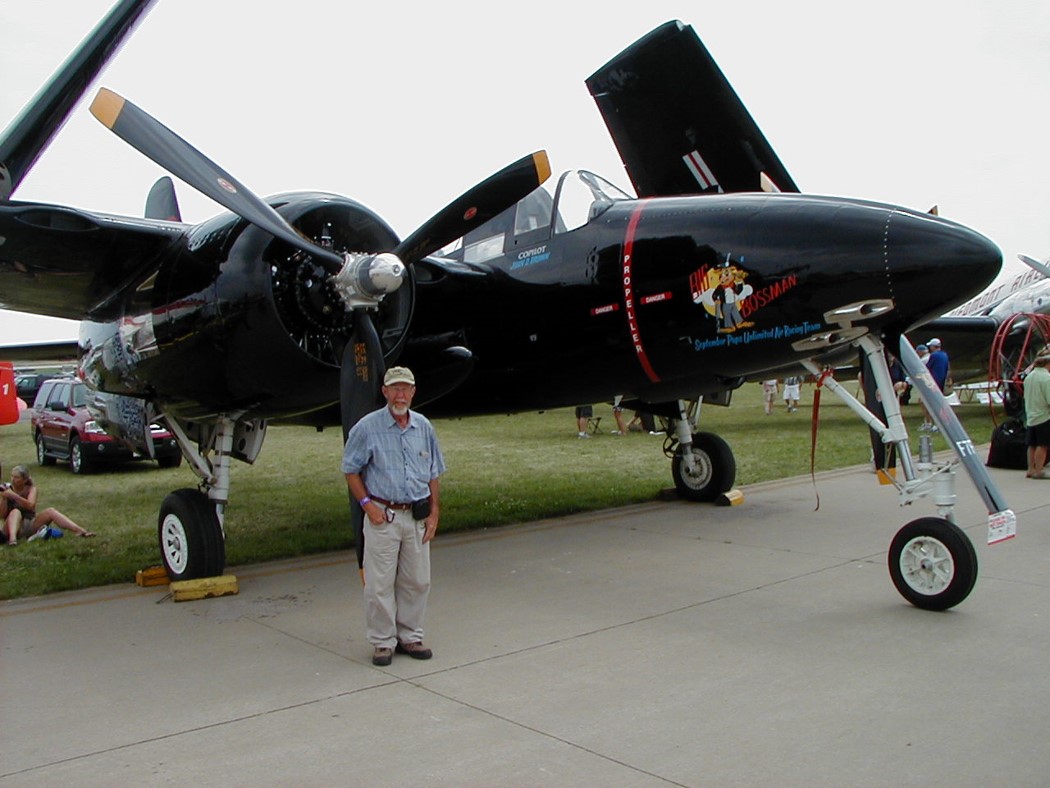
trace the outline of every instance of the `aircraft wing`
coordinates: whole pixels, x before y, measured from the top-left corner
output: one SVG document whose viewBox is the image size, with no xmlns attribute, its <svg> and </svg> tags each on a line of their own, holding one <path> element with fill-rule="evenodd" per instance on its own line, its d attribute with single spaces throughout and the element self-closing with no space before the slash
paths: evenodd
<svg viewBox="0 0 1050 788">
<path fill-rule="evenodd" d="M 76 340 L 55 342 L 13 345 L 0 345 L 0 358 L 5 362 L 76 362 L 78 356 L 79 344 Z"/>
<path fill-rule="evenodd" d="M 934 319 L 911 331 L 918 343 L 924 343 L 935 337 L 941 339 L 944 348 L 949 354 L 953 381 L 987 380 L 990 350 L 1000 321 L 989 316 L 968 316 L 966 317 L 943 317 Z"/>
<path fill-rule="evenodd" d="M 119 315 L 112 296 L 145 275 L 163 250 L 184 239 L 185 227 L 181 225 L 98 214 L 52 205 L 9 202 L 0 204 L 0 308 L 68 319 L 82 319 L 87 316 L 103 319 Z"/>
<path fill-rule="evenodd" d="M 662 25 L 617 55 L 585 81 L 601 112 L 639 197 L 762 190 L 761 176 L 764 172 L 781 192 L 799 192 L 795 184 L 747 110 L 691 27 L 675 20 Z"/>
</svg>

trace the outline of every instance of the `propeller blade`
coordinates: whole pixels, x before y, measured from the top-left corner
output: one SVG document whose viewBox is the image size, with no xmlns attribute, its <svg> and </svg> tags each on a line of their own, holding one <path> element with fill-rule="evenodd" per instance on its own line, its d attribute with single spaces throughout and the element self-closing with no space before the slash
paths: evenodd
<svg viewBox="0 0 1050 788">
<path fill-rule="evenodd" d="M 343 266 L 343 259 L 337 254 L 316 245 L 301 235 L 275 211 L 236 179 L 175 133 L 138 107 L 110 90 L 101 88 L 89 109 L 100 122 L 122 139 L 169 172 L 247 221 L 319 259 L 333 274 Z"/>
<path fill-rule="evenodd" d="M 1018 257 L 1021 261 L 1036 271 L 1042 274 L 1046 277 L 1050 278 L 1050 266 L 1024 254 L 1019 254 Z"/>
<path fill-rule="evenodd" d="M 355 315 L 353 331 L 343 353 L 340 372 L 340 405 L 344 444 L 353 425 L 378 406 L 381 381 L 386 368 L 380 340 L 370 313 L 365 310 L 358 310 Z M 363 567 L 364 530 L 364 514 L 353 498 L 348 492 L 352 530 L 359 569 Z"/>
<path fill-rule="evenodd" d="M 404 264 L 409 265 L 438 250 L 494 217 L 533 191 L 552 174 L 546 152 L 541 150 L 520 159 L 486 179 L 453 201 L 400 243 L 393 251 Z"/>
</svg>

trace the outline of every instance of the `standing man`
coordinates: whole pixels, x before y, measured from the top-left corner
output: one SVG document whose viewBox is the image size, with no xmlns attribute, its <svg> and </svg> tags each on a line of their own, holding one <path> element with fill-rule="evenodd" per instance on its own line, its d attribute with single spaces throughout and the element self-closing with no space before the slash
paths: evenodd
<svg viewBox="0 0 1050 788">
<path fill-rule="evenodd" d="M 437 530 L 439 515 L 439 476 L 447 469 L 430 420 L 409 409 L 416 389 L 413 372 L 404 367 L 393 367 L 385 373 L 382 393 L 388 405 L 363 417 L 349 432 L 341 465 L 351 494 L 361 507 L 365 516 L 363 562 L 367 637 L 374 649 L 372 663 L 381 666 L 390 665 L 394 651 L 418 659 L 431 659 L 432 651 L 423 645 L 423 628 L 430 583 L 429 543 Z"/>
<path fill-rule="evenodd" d="M 765 415 L 772 415 L 774 402 L 779 386 L 778 379 L 770 379 L 762 382 L 764 409 Z"/>
<path fill-rule="evenodd" d="M 933 338 L 927 343 L 930 354 L 927 362 L 927 366 L 934 380 L 937 384 L 941 392 L 944 393 L 948 379 L 950 375 L 950 362 L 949 355 L 942 348 L 941 341 L 937 338 Z"/>
<path fill-rule="evenodd" d="M 798 408 L 800 397 L 801 377 L 795 376 L 790 376 L 784 379 L 784 388 L 783 397 L 786 406 L 787 412 L 795 412 Z"/>
<path fill-rule="evenodd" d="M 948 354 L 943 350 L 940 339 L 934 338 L 927 343 L 929 355 L 923 359 L 932 377 L 942 394 L 944 393 L 950 373 L 950 362 Z M 923 429 L 934 433 L 938 432 L 938 427 L 932 422 L 927 411 L 923 406 L 924 420 Z"/>
<path fill-rule="evenodd" d="M 1027 477 L 1037 479 L 1050 479 L 1044 467 L 1047 459 L 1047 452 L 1050 445 L 1050 372 L 1047 368 L 1050 363 L 1050 351 L 1044 350 L 1034 361 L 1034 367 L 1024 379 L 1024 397 L 1026 421 L 1026 441 L 1028 464 Z"/>
</svg>

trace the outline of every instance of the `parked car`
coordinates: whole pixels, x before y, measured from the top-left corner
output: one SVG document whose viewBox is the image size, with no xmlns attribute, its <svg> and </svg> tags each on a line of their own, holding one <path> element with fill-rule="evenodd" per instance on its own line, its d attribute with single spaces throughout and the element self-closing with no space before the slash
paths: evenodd
<svg viewBox="0 0 1050 788">
<path fill-rule="evenodd" d="M 21 372 L 16 374 L 15 381 L 17 396 L 30 406 L 34 403 L 40 388 L 45 381 L 60 376 L 60 372 Z"/>
<path fill-rule="evenodd" d="M 136 450 L 130 441 L 117 440 L 102 429 L 86 407 L 89 391 L 83 382 L 71 377 L 59 377 L 44 381 L 33 404 L 31 427 L 39 465 L 49 465 L 58 460 L 68 461 L 73 474 L 87 473 L 94 465 L 106 461 L 123 461 L 149 458 L 145 452 Z M 160 467 L 175 467 L 182 463 L 182 454 L 174 437 L 161 423 L 150 423 L 155 456 Z"/>
</svg>

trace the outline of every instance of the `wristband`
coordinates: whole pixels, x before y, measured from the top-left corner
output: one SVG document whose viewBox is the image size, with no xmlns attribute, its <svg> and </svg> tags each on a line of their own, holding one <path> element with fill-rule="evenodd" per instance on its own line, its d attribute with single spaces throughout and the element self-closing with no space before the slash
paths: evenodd
<svg viewBox="0 0 1050 788">
<path fill-rule="evenodd" d="M 362 508 L 362 509 L 370 503 L 372 499 L 368 496 L 366 496 L 359 500 L 359 504 Z"/>
</svg>

